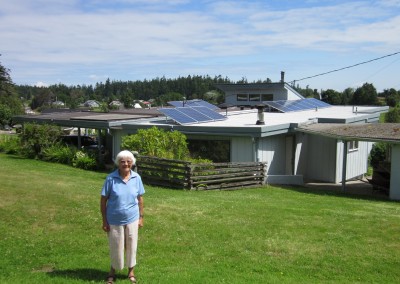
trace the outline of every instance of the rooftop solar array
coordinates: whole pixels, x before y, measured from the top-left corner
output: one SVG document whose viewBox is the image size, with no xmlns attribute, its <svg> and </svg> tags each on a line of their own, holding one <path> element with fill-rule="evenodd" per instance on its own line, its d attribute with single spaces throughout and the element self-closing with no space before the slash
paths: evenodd
<svg viewBox="0 0 400 284">
<path fill-rule="evenodd" d="M 272 101 L 268 101 L 262 102 L 266 105 L 276 109 L 282 112 L 288 112 L 301 111 L 314 109 L 321 108 L 326 108 L 331 106 L 331 105 L 321 101 L 314 98 L 306 98 L 308 99 L 292 100 L 284 100 Z"/>
<path fill-rule="evenodd" d="M 168 104 L 172 105 L 170 106 L 181 107 L 206 107 L 213 110 L 219 109 L 218 107 L 214 105 L 203 100 L 197 99 L 193 100 L 181 101 L 169 101 Z"/>
<path fill-rule="evenodd" d="M 169 108 L 165 108 L 157 109 L 162 113 L 173 120 L 182 125 L 187 124 L 215 121 L 216 120 L 222 120 L 226 119 L 226 117 L 206 107 L 202 106 L 196 106 L 192 107 L 183 107 Z"/>
</svg>

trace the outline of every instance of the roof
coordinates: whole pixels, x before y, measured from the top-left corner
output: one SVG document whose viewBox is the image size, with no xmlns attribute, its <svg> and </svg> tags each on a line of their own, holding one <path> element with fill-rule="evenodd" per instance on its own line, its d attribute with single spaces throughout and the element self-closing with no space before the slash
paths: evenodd
<svg viewBox="0 0 400 284">
<path fill-rule="evenodd" d="M 364 124 L 352 124 L 348 125 L 327 123 L 322 124 L 318 123 L 316 124 L 304 125 L 297 128 L 297 131 L 331 137 L 346 140 L 380 141 L 395 143 L 400 143 L 400 123 L 370 123 L 366 125 Z"/>
<path fill-rule="evenodd" d="M 126 129 L 137 129 L 142 127 L 155 125 L 162 128 L 172 128 L 187 134 L 194 133 L 200 134 L 225 135 L 250 135 L 254 137 L 261 137 L 273 135 L 281 133 L 286 133 L 292 130 L 299 125 L 305 125 L 315 123 L 338 123 L 342 124 L 363 123 L 378 122 L 380 114 L 387 111 L 389 107 L 358 107 L 356 112 L 352 106 L 332 106 L 332 107 L 315 110 L 298 111 L 285 113 L 273 112 L 263 112 L 265 125 L 257 125 L 258 113 L 256 109 L 245 110 L 228 112 L 227 119 L 223 120 L 200 123 L 194 123 L 187 125 L 177 125 L 171 120 L 164 118 L 155 118 L 146 120 L 127 122 L 123 123 L 122 127 Z M 220 113 L 225 115 L 225 112 Z"/>
<path fill-rule="evenodd" d="M 130 110 L 114 112 L 104 113 L 85 111 L 76 111 L 72 110 L 59 112 L 44 113 L 39 115 L 21 115 L 13 117 L 13 121 L 20 123 L 23 122 L 50 123 L 62 126 L 67 126 L 89 128 L 100 128 L 105 129 L 116 125 L 120 125 L 123 121 L 129 121 L 154 117 L 162 115 L 155 109 L 130 109 Z"/>
<path fill-rule="evenodd" d="M 273 82 L 269 83 L 229 83 L 215 84 L 215 86 L 219 89 L 223 91 L 228 91 L 247 90 L 251 89 L 252 90 L 263 90 L 271 88 L 288 86 L 288 84 L 280 82 L 276 82 L 272 83 Z"/>
<path fill-rule="evenodd" d="M 107 113 L 87 112 L 78 112 L 74 111 L 57 113 L 51 113 L 39 115 L 32 115 L 14 116 L 13 120 L 18 123 L 25 122 L 52 123 L 63 126 L 102 129 L 113 128 L 131 130 L 155 126 L 166 129 L 174 129 L 186 134 L 216 135 L 219 136 L 243 136 L 262 137 L 269 136 L 291 132 L 296 128 L 316 123 L 320 123 L 352 124 L 378 122 L 380 114 L 388 111 L 388 107 L 376 107 L 358 106 L 357 108 L 350 106 L 330 106 L 332 107 L 322 109 L 290 112 L 286 113 L 270 112 L 263 112 L 265 125 L 257 125 L 258 113 L 256 109 L 251 109 L 236 111 L 229 111 L 226 120 L 214 121 L 199 123 L 195 123 L 188 125 L 177 125 L 171 120 L 166 118 L 156 109 L 132 109 L 125 111 L 111 112 Z M 225 115 L 227 111 L 222 111 L 221 114 Z"/>
</svg>

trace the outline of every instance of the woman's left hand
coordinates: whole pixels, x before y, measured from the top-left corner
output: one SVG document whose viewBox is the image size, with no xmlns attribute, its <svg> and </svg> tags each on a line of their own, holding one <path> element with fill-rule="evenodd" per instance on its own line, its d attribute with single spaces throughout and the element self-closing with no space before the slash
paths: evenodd
<svg viewBox="0 0 400 284">
<path fill-rule="evenodd" d="M 144 222 L 143 217 L 141 217 L 139 218 L 138 227 L 141 228 L 142 228 L 144 224 Z"/>
</svg>

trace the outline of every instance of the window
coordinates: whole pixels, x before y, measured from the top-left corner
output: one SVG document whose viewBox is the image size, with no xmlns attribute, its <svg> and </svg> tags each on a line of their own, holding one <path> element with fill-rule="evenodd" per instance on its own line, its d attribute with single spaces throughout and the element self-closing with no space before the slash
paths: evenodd
<svg viewBox="0 0 400 284">
<path fill-rule="evenodd" d="M 262 101 L 273 101 L 273 94 L 262 94 Z"/>
<path fill-rule="evenodd" d="M 248 101 L 248 95 L 246 94 L 237 94 L 237 101 Z"/>
<path fill-rule="evenodd" d="M 348 142 L 347 146 L 348 148 L 348 152 L 351 152 L 358 151 L 358 146 L 359 148 L 358 141 L 348 141 L 347 144 Z"/>
<path fill-rule="evenodd" d="M 250 94 L 249 97 L 249 101 L 260 101 L 260 94 Z"/>
</svg>

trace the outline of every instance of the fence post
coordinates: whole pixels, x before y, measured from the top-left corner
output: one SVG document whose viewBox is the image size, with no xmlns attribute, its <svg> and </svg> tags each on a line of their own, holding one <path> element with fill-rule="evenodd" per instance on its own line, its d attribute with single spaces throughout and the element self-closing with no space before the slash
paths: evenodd
<svg viewBox="0 0 400 284">
<path fill-rule="evenodd" d="M 193 169 L 193 165 L 190 161 L 186 166 L 186 171 L 185 175 L 187 180 L 187 188 L 188 190 L 192 190 L 192 181 Z"/>
</svg>

